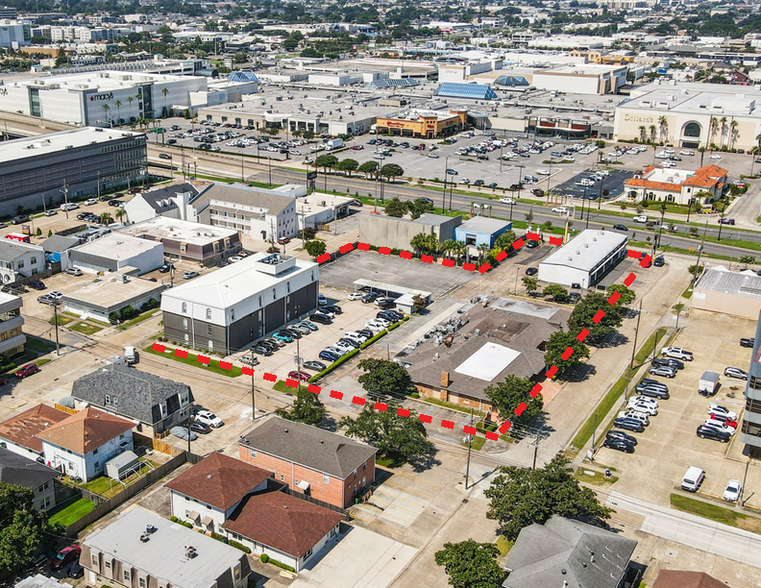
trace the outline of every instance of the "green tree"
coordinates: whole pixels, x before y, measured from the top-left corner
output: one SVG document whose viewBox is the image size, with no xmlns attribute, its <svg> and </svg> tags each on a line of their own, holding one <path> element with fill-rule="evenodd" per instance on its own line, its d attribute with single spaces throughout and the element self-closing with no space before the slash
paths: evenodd
<svg viewBox="0 0 761 588">
<path fill-rule="evenodd" d="M 634 290 L 628 287 L 623 284 L 612 284 L 607 287 L 606 291 L 608 295 L 612 295 L 614 292 L 618 292 L 620 294 L 619 303 L 624 305 L 628 305 L 632 303 L 636 298 L 636 294 Z"/>
<path fill-rule="evenodd" d="M 393 361 L 371 358 L 360 361 L 358 367 L 365 372 L 358 377 L 358 381 L 369 395 L 376 396 L 405 396 L 415 390 L 410 376 L 405 368 Z"/>
<path fill-rule="evenodd" d="M 516 423 L 527 424 L 542 411 L 543 405 L 541 394 L 534 398 L 529 394 L 534 385 L 529 378 L 522 378 L 512 375 L 508 375 L 503 382 L 490 385 L 485 389 L 485 393 L 494 407 L 503 418 L 509 418 Z M 527 407 L 520 416 L 514 416 L 514 411 L 522 401 Z"/>
<path fill-rule="evenodd" d="M 542 296 L 546 297 L 551 296 L 554 301 L 562 302 L 568 298 L 568 293 L 566 289 L 562 286 L 558 284 L 552 284 L 545 287 L 542 291 Z"/>
<path fill-rule="evenodd" d="M 607 302 L 607 297 L 600 293 L 590 293 L 579 301 L 576 305 L 569 320 L 569 331 L 576 333 L 580 332 L 583 328 L 587 328 L 590 333 L 585 341 L 591 345 L 598 345 L 603 339 L 616 330 L 623 322 L 624 310 L 621 304 L 611 305 Z M 592 319 L 602 309 L 605 314 L 596 324 Z"/>
<path fill-rule="evenodd" d="M 351 177 L 352 173 L 359 168 L 359 164 L 357 160 L 349 158 L 347 158 L 340 161 L 336 167 L 340 171 L 346 172 L 348 176 Z"/>
<path fill-rule="evenodd" d="M 106 212 L 102 212 L 100 216 L 100 223 L 106 225 L 113 223 L 113 219 L 110 213 Z"/>
<path fill-rule="evenodd" d="M 421 314 L 427 305 L 425 298 L 419 294 L 415 294 L 412 299 L 413 301 L 412 312 L 416 314 Z"/>
<path fill-rule="evenodd" d="M 289 420 L 300 422 L 311 425 L 316 425 L 321 422 L 326 413 L 326 409 L 320 400 L 318 395 L 311 392 L 305 387 L 299 386 L 296 398 L 290 407 L 282 407 L 275 410 L 276 415 Z"/>
<path fill-rule="evenodd" d="M 449 584 L 455 588 L 499 588 L 507 573 L 496 560 L 500 554 L 497 546 L 491 543 L 479 543 L 472 539 L 456 543 L 445 543 L 442 550 L 435 553 L 435 563 L 444 568 L 449 577 Z"/>
<path fill-rule="evenodd" d="M 527 291 L 529 295 L 533 295 L 533 294 L 538 288 L 538 280 L 535 278 L 529 276 L 525 276 L 522 278 L 522 282 Z"/>
<path fill-rule="evenodd" d="M 373 176 L 377 173 L 379 165 L 376 161 L 366 161 L 359 166 L 358 171 L 365 174 L 367 178 Z"/>
<path fill-rule="evenodd" d="M 338 158 L 333 155 L 325 154 L 317 157 L 315 161 L 315 167 L 321 167 L 324 169 L 324 173 L 327 173 L 328 169 L 335 167 L 338 162 Z"/>
<path fill-rule="evenodd" d="M 399 198 L 394 198 L 387 203 L 384 209 L 385 214 L 389 216 L 400 218 L 404 216 L 408 211 L 408 207 L 407 203 L 399 200 Z"/>
<path fill-rule="evenodd" d="M 311 257 L 315 258 L 325 253 L 326 249 L 326 243 L 322 241 L 316 240 L 312 240 L 305 243 L 305 248 L 307 252 Z"/>
<path fill-rule="evenodd" d="M 610 518 L 612 510 L 600 504 L 593 490 L 581 487 L 569 467 L 571 462 L 566 456 L 558 455 L 543 468 L 533 470 L 525 468 L 512 467 L 502 468 L 500 473 L 485 492 L 485 496 L 490 500 L 490 507 L 486 517 L 499 522 L 500 532 L 507 540 L 515 540 L 521 529 L 534 523 L 543 524 L 554 515 L 575 519 L 583 519 L 601 522 Z"/>
<path fill-rule="evenodd" d="M 40 227 L 37 227 L 36 231 L 35 233 L 37 237 L 41 236 L 42 235 L 42 231 Z"/>
<path fill-rule="evenodd" d="M 417 219 L 423 214 L 432 210 L 434 205 L 421 198 L 417 198 L 417 199 L 408 203 L 408 209 L 413 219 Z"/>
<path fill-rule="evenodd" d="M 52 547 L 57 537 L 64 533 L 64 529 L 59 525 L 50 525 L 47 514 L 34 509 L 34 491 L 14 484 L 0 483 L 0 549 L 0 578 L 29 564 L 39 551 Z"/>
<path fill-rule="evenodd" d="M 530 225 L 532 222 L 534 218 L 534 216 L 532 211 L 531 208 L 529 212 L 525 214 L 525 218 L 526 222 Z"/>
<path fill-rule="evenodd" d="M 589 348 L 582 342 L 578 341 L 575 335 L 570 332 L 560 330 L 553 333 L 547 341 L 545 349 L 545 361 L 547 366 L 556 366 L 558 369 L 557 375 L 559 379 L 566 379 L 582 362 L 582 360 L 589 357 Z M 575 351 L 567 360 L 562 359 L 562 355 L 569 346 Z"/>
<path fill-rule="evenodd" d="M 346 429 L 347 436 L 359 439 L 375 447 L 380 456 L 394 465 L 409 463 L 416 468 L 429 466 L 437 450 L 434 445 L 427 437 L 427 432 L 414 411 L 410 411 L 409 418 L 397 415 L 397 405 L 390 403 L 386 411 L 376 410 L 372 403 L 367 403 L 356 419 L 346 416 L 339 421 L 339 427 Z"/>
<path fill-rule="evenodd" d="M 512 230 L 508 230 L 497 237 L 494 244 L 496 248 L 503 250 L 510 251 L 512 250 L 512 246 L 516 239 L 516 235 Z"/>
<path fill-rule="evenodd" d="M 424 254 L 429 253 L 429 249 L 430 243 L 428 238 L 430 236 L 424 233 L 423 233 L 419 233 L 414 235 L 410 242 L 410 245 L 415 252 L 420 254 Z"/>
<path fill-rule="evenodd" d="M 389 182 L 393 182 L 396 177 L 404 176 L 404 171 L 402 167 L 398 165 L 393 163 L 389 163 L 380 168 L 380 176 L 386 178 Z"/>
<path fill-rule="evenodd" d="M 747 268 L 748 266 L 756 263 L 756 260 L 754 256 L 750 255 L 742 255 L 739 259 L 739 263 L 743 265 L 744 268 Z"/>
</svg>

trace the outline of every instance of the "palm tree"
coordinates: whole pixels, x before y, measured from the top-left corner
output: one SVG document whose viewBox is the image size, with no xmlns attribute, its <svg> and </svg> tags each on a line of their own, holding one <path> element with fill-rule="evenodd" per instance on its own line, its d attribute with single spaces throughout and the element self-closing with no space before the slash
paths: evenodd
<svg viewBox="0 0 761 588">
<path fill-rule="evenodd" d="M 132 104 L 134 100 L 134 98 L 133 96 L 129 96 L 128 95 L 127 100 L 129 107 L 129 113 L 131 119 L 132 117 Z"/>
<path fill-rule="evenodd" d="M 167 117 L 168 113 L 166 103 L 166 97 L 168 93 L 169 92 L 167 88 L 162 88 L 162 92 L 164 99 L 163 117 Z"/>
<path fill-rule="evenodd" d="M 103 107 L 105 114 L 106 119 L 105 122 L 111 124 L 109 120 L 108 121 L 109 115 L 108 117 L 108 112 L 110 108 L 108 104 L 104 104 Z"/>
<path fill-rule="evenodd" d="M 453 251 L 456 246 L 456 242 L 452 239 L 448 239 L 441 243 L 440 248 L 441 252 L 443 253 L 445 257 L 450 257 Z"/>
<path fill-rule="evenodd" d="M 126 215 L 127 214 L 125 210 L 121 208 L 117 208 L 114 214 L 117 221 L 121 223 L 122 220 Z"/>
<path fill-rule="evenodd" d="M 107 225 L 112 223 L 114 221 L 113 220 L 109 212 L 103 212 L 100 216 L 100 220 L 101 224 Z"/>
<path fill-rule="evenodd" d="M 640 125 L 642 126 L 639 126 L 640 137 L 640 141 L 644 143 L 645 141 L 646 143 L 646 126 L 644 125 Z"/>
<path fill-rule="evenodd" d="M 650 137 L 651 142 L 655 143 L 656 139 L 656 126 L 653 124 L 649 125 Z"/>
<path fill-rule="evenodd" d="M 457 261 L 460 261 L 467 251 L 467 247 L 465 243 L 461 241 L 454 241 L 454 242 L 451 248 L 451 254 L 455 257 Z"/>
<path fill-rule="evenodd" d="M 739 123 L 733 118 L 729 126 L 730 130 L 729 143 L 729 148 L 732 149 L 737 139 Z"/>
<path fill-rule="evenodd" d="M 490 250 L 490 246 L 486 243 L 482 243 L 477 246 L 478 256 L 479 262 L 483 260 L 484 257 L 488 254 Z"/>
<path fill-rule="evenodd" d="M 118 98 L 115 102 L 115 106 L 117 107 L 117 126 L 121 126 L 120 109 L 120 105 L 121 107 L 122 103 Z"/>
<path fill-rule="evenodd" d="M 711 144 L 715 143 L 714 138 L 719 126 L 718 120 L 716 117 L 712 116 L 710 120 L 709 127 L 709 132 L 710 142 Z"/>
<path fill-rule="evenodd" d="M 441 251 L 441 244 L 438 239 L 436 235 L 432 234 L 429 234 L 426 239 L 426 244 L 428 252 L 434 255 Z"/>
<path fill-rule="evenodd" d="M 422 233 L 418 233 L 411 239 L 410 244 L 417 254 L 422 254 L 428 251 L 429 242 L 428 239 L 428 235 Z"/>
<path fill-rule="evenodd" d="M 719 120 L 720 126 L 720 147 L 723 148 L 724 146 L 724 138 L 727 126 L 727 118 L 728 117 L 724 116 Z"/>
<path fill-rule="evenodd" d="M 700 163 L 700 167 L 703 167 L 704 155 L 706 151 L 706 147 L 699 147 L 698 151 L 700 152 L 700 158 L 701 156 Z"/>
<path fill-rule="evenodd" d="M 666 116 L 662 114 L 658 120 L 659 131 L 660 141 L 663 142 L 667 142 L 668 136 L 668 120 Z M 664 134 L 666 138 L 666 141 L 664 141 Z"/>
</svg>

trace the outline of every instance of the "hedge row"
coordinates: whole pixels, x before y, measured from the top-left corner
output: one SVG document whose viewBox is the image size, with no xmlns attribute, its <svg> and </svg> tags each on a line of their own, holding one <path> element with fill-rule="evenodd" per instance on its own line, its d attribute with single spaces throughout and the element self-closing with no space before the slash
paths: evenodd
<svg viewBox="0 0 761 588">
<path fill-rule="evenodd" d="M 188 528 L 193 528 L 193 525 L 190 523 L 179 519 L 175 516 L 173 516 L 169 518 L 171 521 L 179 524 Z"/>
<path fill-rule="evenodd" d="M 337 360 L 329 365 L 326 369 L 311 377 L 308 381 L 310 383 L 315 381 L 321 377 L 328 374 L 334 370 L 343 363 L 347 361 L 359 353 L 360 349 L 355 349 L 342 356 Z"/>
<path fill-rule="evenodd" d="M 359 348 L 361 350 L 365 349 L 371 345 L 376 341 L 384 336 L 388 333 L 388 330 L 383 330 L 378 333 L 366 341 L 361 344 Z M 397 324 L 399 323 L 394 323 Z"/>
<path fill-rule="evenodd" d="M 277 560 L 271 558 L 266 554 L 262 554 L 260 557 L 260 561 L 263 563 L 269 563 L 286 570 L 291 572 L 295 572 L 294 568 Z"/>
</svg>

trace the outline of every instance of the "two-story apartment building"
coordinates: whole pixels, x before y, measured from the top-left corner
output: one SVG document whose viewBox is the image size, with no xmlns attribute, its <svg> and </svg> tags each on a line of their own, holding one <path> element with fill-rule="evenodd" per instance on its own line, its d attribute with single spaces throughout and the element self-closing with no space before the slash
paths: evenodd
<svg viewBox="0 0 761 588">
<path fill-rule="evenodd" d="M 376 449 L 352 439 L 311 426 L 277 417 L 271 417 L 241 437 L 239 441 L 239 455 L 242 460 L 274 473 L 276 480 L 286 483 L 291 489 L 338 507 L 345 508 L 354 502 L 354 498 L 359 495 L 374 482 Z"/>
<path fill-rule="evenodd" d="M 43 457 L 46 464 L 71 477 L 77 477 L 85 481 L 92 480 L 103 473 L 105 464 L 112 458 L 126 451 L 133 449 L 132 428 L 136 426 L 134 422 L 107 413 L 93 407 L 88 407 L 36 434 L 42 441 Z"/>
<path fill-rule="evenodd" d="M 72 393 L 78 409 L 93 406 L 99 408 L 111 414 L 135 421 L 134 426 L 137 432 L 150 436 L 169 430 L 173 426 L 184 424 L 194 398 L 190 387 L 185 384 L 144 372 L 120 363 L 112 363 L 79 378 L 72 384 Z"/>
<path fill-rule="evenodd" d="M 45 268 L 45 257 L 43 248 L 39 246 L 6 239 L 0 239 L 0 278 L 4 284 L 13 283 L 24 277 L 28 277 L 43 272 Z"/>
<path fill-rule="evenodd" d="M 71 414 L 43 404 L 39 404 L 0 423 L 0 448 L 7 449 L 12 452 L 33 460 L 41 460 L 43 453 L 42 439 L 36 435 L 68 418 Z"/>
<path fill-rule="evenodd" d="M 121 514 L 111 523 L 94 531 L 81 542 L 80 564 L 87 569 L 87 582 L 93 585 L 107 585 L 128 588 L 246 588 L 251 570 L 246 554 L 235 548 L 174 523 L 138 506 L 134 506 Z"/>
<path fill-rule="evenodd" d="M 221 527 L 247 494 L 266 489 L 271 473 L 237 459 L 215 452 L 210 455 L 166 484 L 171 492 L 171 513 L 178 518 L 189 521 L 196 527 L 205 531 L 221 533 Z"/>
<path fill-rule="evenodd" d="M 24 323 L 24 319 L 21 315 L 20 309 L 23 303 L 22 298 L 11 294 L 0 292 L 0 354 L 4 357 L 13 357 L 24 352 L 24 346 L 26 338 L 22 331 L 22 327 Z"/>
<path fill-rule="evenodd" d="M 58 472 L 36 461 L 4 449 L 0 449 L 0 483 L 5 483 L 23 486 L 30 489 L 34 493 L 33 504 L 34 508 L 41 511 L 49 510 L 56 506 L 55 485 Z"/>
</svg>

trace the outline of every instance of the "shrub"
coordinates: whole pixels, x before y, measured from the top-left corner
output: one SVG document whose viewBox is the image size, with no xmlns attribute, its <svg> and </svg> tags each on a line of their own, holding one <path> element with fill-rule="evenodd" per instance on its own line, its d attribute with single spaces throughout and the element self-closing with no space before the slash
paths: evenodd
<svg viewBox="0 0 761 588">
<path fill-rule="evenodd" d="M 413 398 L 417 398 L 418 399 L 420 398 L 420 394 L 417 392 L 412 392 L 409 396 Z"/>
<path fill-rule="evenodd" d="M 179 521 L 177 520 L 179 519 L 175 516 L 171 516 L 170 519 L 170 521 L 175 522 Z"/>
<path fill-rule="evenodd" d="M 387 334 L 388 330 L 383 330 L 361 344 L 360 345 L 359 350 L 363 350 L 373 344 L 373 343 Z"/>
<path fill-rule="evenodd" d="M 227 542 L 230 546 L 238 549 L 245 552 L 245 553 L 250 554 L 251 552 L 250 548 L 236 541 L 232 540 L 228 540 Z"/>
<path fill-rule="evenodd" d="M 269 559 L 269 556 L 266 554 L 262 554 L 260 557 L 260 561 L 265 564 L 268 563 Z"/>
<path fill-rule="evenodd" d="M 228 543 L 228 542 L 227 538 L 222 535 L 212 531 L 211 536 L 212 538 L 224 543 Z"/>
<path fill-rule="evenodd" d="M 360 349 L 354 349 L 331 364 L 324 370 L 313 376 L 307 381 L 311 383 L 315 381 L 321 377 L 328 374 L 334 370 L 343 363 L 347 361 L 354 356 L 359 353 Z"/>
<path fill-rule="evenodd" d="M 271 559 L 270 557 L 269 562 L 269 563 L 281 568 L 290 572 L 295 572 L 295 569 L 292 567 L 277 560 Z"/>
</svg>

